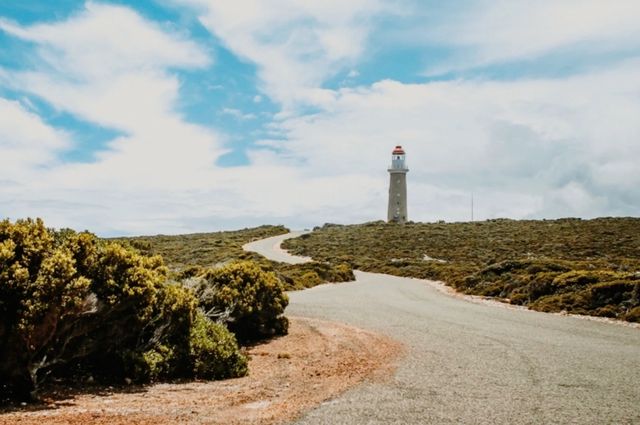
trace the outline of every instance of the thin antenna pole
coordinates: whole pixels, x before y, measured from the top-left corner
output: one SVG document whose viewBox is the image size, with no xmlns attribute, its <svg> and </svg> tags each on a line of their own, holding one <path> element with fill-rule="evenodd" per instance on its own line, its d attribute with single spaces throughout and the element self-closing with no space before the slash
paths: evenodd
<svg viewBox="0 0 640 425">
<path fill-rule="evenodd" d="M 471 194 L 471 222 L 475 221 L 474 220 L 474 200 L 473 191 Z"/>
</svg>

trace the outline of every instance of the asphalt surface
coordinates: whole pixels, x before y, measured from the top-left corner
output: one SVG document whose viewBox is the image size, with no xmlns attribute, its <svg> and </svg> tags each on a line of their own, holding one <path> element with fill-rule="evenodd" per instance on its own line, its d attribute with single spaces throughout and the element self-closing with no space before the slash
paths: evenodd
<svg viewBox="0 0 640 425">
<path fill-rule="evenodd" d="M 300 232 L 292 232 L 288 234 L 263 239 L 243 245 L 243 250 L 257 252 L 266 257 L 274 261 L 283 262 L 293 264 L 298 264 L 311 261 L 311 258 L 290 255 L 285 251 L 280 248 L 280 245 L 283 240 L 300 236 L 306 232 L 298 231 Z"/>
<path fill-rule="evenodd" d="M 287 314 L 337 321 L 386 334 L 405 344 L 408 353 L 399 361 L 395 376 L 388 381 L 365 383 L 307 413 L 296 424 L 640 424 L 640 329 L 621 325 L 475 303 L 442 293 L 424 281 L 360 272 L 356 272 L 357 282 L 324 285 L 291 294 Z M 286 235 L 250 244 L 247 248 L 278 261 L 293 260 L 277 248 Z"/>
</svg>

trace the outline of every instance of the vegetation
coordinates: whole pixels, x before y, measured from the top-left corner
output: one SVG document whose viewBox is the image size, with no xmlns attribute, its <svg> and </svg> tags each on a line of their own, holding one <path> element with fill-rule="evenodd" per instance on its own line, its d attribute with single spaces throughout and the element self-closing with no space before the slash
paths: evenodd
<svg viewBox="0 0 640 425">
<path fill-rule="evenodd" d="M 338 262 L 329 261 L 325 262 L 312 261 L 312 262 L 300 264 L 292 264 L 276 263 L 274 270 L 278 276 L 285 284 L 286 288 L 297 290 L 311 287 L 328 282 L 345 282 L 355 280 L 353 269 L 348 263 L 338 261 Z"/>
<path fill-rule="evenodd" d="M 612 317 L 629 321 L 640 321 L 640 218 L 604 218 L 589 220 L 568 218 L 559 220 L 521 221 L 502 219 L 468 223 L 411 223 L 400 225 L 375 222 L 351 226 L 327 225 L 299 238 L 285 241 L 284 247 L 296 254 L 310 256 L 319 261 L 340 261 L 362 270 L 412 277 L 440 280 L 468 294 L 488 296 L 542 311 L 566 311 L 572 313 Z"/>
<path fill-rule="evenodd" d="M 194 359 L 193 366 L 193 376 L 204 379 L 220 379 L 243 376 L 247 374 L 247 360 L 245 356 L 238 352 L 236 338 L 222 324 L 213 322 L 206 317 L 202 312 L 198 312 L 191 332 L 190 345 L 190 356 Z"/>
<path fill-rule="evenodd" d="M 220 267 L 234 261 L 254 261 L 265 271 L 274 272 L 288 290 L 295 290 L 307 288 L 323 283 L 349 281 L 354 279 L 352 268 L 348 263 L 337 261 L 325 261 L 294 265 L 270 261 L 255 253 L 247 252 L 242 249 L 242 245 L 257 240 L 286 233 L 288 229 L 283 226 L 261 226 L 261 227 L 231 231 L 169 236 L 162 235 L 119 238 L 115 240 L 128 245 L 147 255 L 161 255 L 176 277 L 182 279 L 205 273 L 205 268 Z"/>
<path fill-rule="evenodd" d="M 283 315 L 288 299 L 282 283 L 274 273 L 264 271 L 253 262 L 235 262 L 220 268 L 208 270 L 200 276 L 188 280 L 187 284 L 193 288 L 200 301 L 200 305 L 209 317 L 226 324 L 233 333 L 243 342 L 279 335 L 286 334 L 288 327 L 288 321 Z"/>
<path fill-rule="evenodd" d="M 247 370 L 247 359 L 240 353 L 235 337 L 224 325 L 213 322 L 198 309 L 198 300 L 192 290 L 168 279 L 168 272 L 160 257 L 144 255 L 113 242 L 100 240 L 90 233 L 76 233 L 70 230 L 54 231 L 46 228 L 41 220 L 29 220 L 0 221 L 0 400 L 32 398 L 45 377 L 91 376 L 101 380 L 130 380 L 136 382 L 178 378 L 222 378 L 244 375 Z M 233 305 L 247 298 L 246 290 L 251 290 L 251 296 L 262 300 L 262 287 L 256 288 L 245 281 L 245 287 L 240 288 L 224 300 L 223 306 Z"/>
<path fill-rule="evenodd" d="M 246 252 L 241 248 L 245 244 L 257 240 L 288 233 L 288 229 L 283 226 L 272 226 L 266 225 L 261 227 L 230 231 L 176 235 L 138 236 L 139 237 L 118 238 L 114 240 L 129 245 L 146 255 L 160 255 L 171 269 L 175 271 L 182 271 L 192 266 L 209 267 L 216 267 L 235 260 L 246 260 L 263 261 L 262 257 L 253 253 Z"/>
<path fill-rule="evenodd" d="M 240 350 L 237 341 L 244 343 L 287 333 L 288 321 L 283 315 L 288 299 L 284 289 L 298 289 L 329 281 L 353 280 L 353 271 L 349 265 L 322 262 L 294 265 L 272 262 L 256 254 L 244 252 L 241 247 L 247 242 L 287 232 L 283 226 L 265 226 L 237 231 L 187 235 L 126 238 L 100 240 L 90 233 L 47 229 L 42 221 L 27 219 L 12 223 L 6 220 L 0 222 L 0 400 L 33 398 L 47 377 L 78 382 L 90 379 L 99 383 L 137 382 L 141 383 L 180 378 L 219 379 L 245 375 L 247 371 L 247 360 Z M 168 259 L 168 268 L 161 257 Z"/>
</svg>

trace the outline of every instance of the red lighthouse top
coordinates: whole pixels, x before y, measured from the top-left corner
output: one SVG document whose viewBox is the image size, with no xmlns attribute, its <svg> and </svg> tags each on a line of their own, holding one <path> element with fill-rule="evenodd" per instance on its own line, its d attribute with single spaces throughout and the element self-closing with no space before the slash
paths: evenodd
<svg viewBox="0 0 640 425">
<path fill-rule="evenodd" d="M 404 155 L 405 153 L 405 152 L 402 147 L 403 146 L 397 145 L 393 151 L 392 154 L 397 155 Z"/>
</svg>

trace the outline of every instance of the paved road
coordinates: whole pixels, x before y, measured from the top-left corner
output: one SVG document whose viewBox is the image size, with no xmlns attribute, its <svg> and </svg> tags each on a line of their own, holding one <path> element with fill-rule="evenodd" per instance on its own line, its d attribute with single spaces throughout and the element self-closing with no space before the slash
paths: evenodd
<svg viewBox="0 0 640 425">
<path fill-rule="evenodd" d="M 299 424 L 634 424 L 640 424 L 640 329 L 570 317 L 510 309 L 474 303 L 444 294 L 422 281 L 361 272 L 357 272 L 357 282 L 321 286 L 290 294 L 289 314 L 339 321 L 386 334 L 399 340 L 407 346 L 407 356 L 401 359 L 395 376 L 387 382 L 366 383 L 315 409 L 299 420 Z M 275 248 L 282 236 L 252 247 L 265 256 L 273 258 Z M 280 261 L 287 258 L 279 251 L 277 257 Z"/>
<path fill-rule="evenodd" d="M 298 264 L 311 261 L 311 258 L 290 255 L 279 247 L 283 240 L 300 236 L 306 232 L 299 231 L 259 240 L 243 245 L 243 250 L 256 252 L 274 261 L 284 262 L 294 264 Z"/>
</svg>

